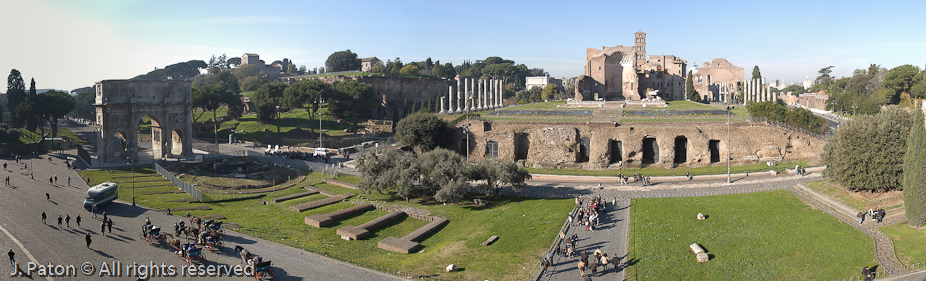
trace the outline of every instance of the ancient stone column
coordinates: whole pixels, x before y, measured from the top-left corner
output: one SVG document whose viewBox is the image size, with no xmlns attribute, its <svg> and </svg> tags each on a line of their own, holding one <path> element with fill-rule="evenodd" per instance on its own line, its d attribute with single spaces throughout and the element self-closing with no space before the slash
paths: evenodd
<svg viewBox="0 0 926 281">
<path fill-rule="evenodd" d="M 464 83 L 464 88 L 465 86 L 463 97 L 464 108 L 463 109 L 464 112 L 468 112 L 470 109 L 470 98 L 469 100 L 470 94 L 470 80 L 469 78 L 465 78 Z"/>
<path fill-rule="evenodd" d="M 475 78 L 471 78 L 470 81 L 470 86 L 471 84 L 470 91 L 470 95 L 468 96 L 469 106 L 470 111 L 475 111 L 476 109 L 475 102 L 476 102 L 475 98 L 476 92 L 476 84 L 477 80 Z"/>
<path fill-rule="evenodd" d="M 452 105 L 453 93 L 453 86 L 448 86 L 448 91 L 447 102 L 448 108 L 447 113 L 453 112 L 454 110 L 453 103 Z"/>
<path fill-rule="evenodd" d="M 498 85 L 497 93 L 498 99 L 498 107 L 502 107 L 504 106 L 503 101 L 503 83 L 501 80 L 497 80 L 499 81 L 496 81 Z"/>
<path fill-rule="evenodd" d="M 474 104 L 477 111 L 481 111 L 483 106 L 481 102 L 481 98 L 484 84 L 482 80 L 476 80 L 477 85 L 474 97 Z"/>
<path fill-rule="evenodd" d="M 456 108 L 455 112 L 458 113 L 462 112 L 462 107 L 460 106 L 461 102 L 461 91 L 460 82 L 461 84 L 460 78 L 457 78 L 457 92 L 456 99 L 453 99 L 456 106 Z"/>
<path fill-rule="evenodd" d="M 440 97 L 440 103 L 441 109 L 439 113 L 446 113 L 445 104 L 446 97 Z"/>
<path fill-rule="evenodd" d="M 485 85 L 484 89 L 482 89 L 482 108 L 485 109 L 489 109 L 489 89 L 492 84 L 489 83 L 489 80 L 482 80 Z"/>
</svg>

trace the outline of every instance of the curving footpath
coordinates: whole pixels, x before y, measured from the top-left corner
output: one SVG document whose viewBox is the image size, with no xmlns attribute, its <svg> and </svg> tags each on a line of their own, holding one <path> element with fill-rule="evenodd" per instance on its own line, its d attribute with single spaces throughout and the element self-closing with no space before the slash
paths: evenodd
<svg viewBox="0 0 926 281">
<path fill-rule="evenodd" d="M 602 218 L 601 229 L 589 232 L 574 226 L 567 228 L 567 237 L 575 234 L 579 236 L 578 251 L 593 251 L 599 247 L 616 260 L 617 268 L 610 268 L 605 274 L 599 269 L 599 275 L 608 279 L 626 280 L 624 269 L 627 265 L 628 232 L 630 199 L 709 196 L 747 193 L 786 189 L 802 199 L 867 234 L 875 241 L 877 259 L 886 275 L 903 278 L 907 272 L 895 256 L 892 241 L 877 228 L 904 220 L 901 210 L 889 210 L 888 216 L 880 225 L 869 220 L 859 226 L 854 216 L 858 211 L 828 196 L 808 187 L 804 183 L 821 179 L 820 169 L 808 169 L 812 173 L 803 177 L 791 175 L 774 175 L 770 173 L 736 174 L 732 177 L 733 183 L 726 183 L 726 175 L 718 176 L 701 176 L 685 182 L 684 177 L 652 177 L 652 185 L 644 187 L 640 184 L 618 184 L 614 178 L 573 176 L 535 176 L 524 189 L 518 192 L 506 189 L 505 193 L 512 195 L 549 198 L 564 198 L 600 196 L 607 203 L 608 211 Z M 553 266 L 545 272 L 540 273 L 536 280 L 552 281 L 557 280 L 576 280 L 580 275 L 577 265 L 579 257 L 565 257 L 553 256 Z M 598 183 L 604 183 L 602 188 L 598 188 Z"/>
</svg>

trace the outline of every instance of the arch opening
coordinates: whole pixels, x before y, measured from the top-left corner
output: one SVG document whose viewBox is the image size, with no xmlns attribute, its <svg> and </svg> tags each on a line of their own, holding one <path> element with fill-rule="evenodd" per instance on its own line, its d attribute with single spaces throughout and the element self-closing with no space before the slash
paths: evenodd
<svg viewBox="0 0 926 281">
<path fill-rule="evenodd" d="M 652 164 L 656 163 L 659 158 L 659 147 L 656 138 L 652 137 L 645 137 L 642 142 L 642 155 L 641 164 Z"/>
<path fill-rule="evenodd" d="M 673 164 L 681 164 L 687 162 L 687 144 L 688 142 L 686 137 L 682 136 L 677 136 L 675 139 L 674 150 L 675 154 L 674 155 L 674 159 Z"/>
<path fill-rule="evenodd" d="M 622 161 L 622 141 L 610 140 L 609 145 L 609 164 L 611 164 L 618 163 Z"/>
<path fill-rule="evenodd" d="M 720 141 L 718 140 L 709 140 L 709 147 L 708 147 L 710 155 L 710 161 L 711 163 L 715 163 L 720 162 L 721 157 L 720 156 L 719 145 Z"/>
<path fill-rule="evenodd" d="M 520 160 L 526 160 L 529 152 L 530 146 L 529 134 L 525 133 L 515 134 L 515 161 Z"/>
<path fill-rule="evenodd" d="M 579 146 L 579 150 L 577 154 L 577 158 L 575 162 L 580 163 L 588 162 L 589 160 L 589 148 L 590 142 L 589 138 L 585 137 L 581 137 L 583 138 L 580 138 Z"/>
</svg>

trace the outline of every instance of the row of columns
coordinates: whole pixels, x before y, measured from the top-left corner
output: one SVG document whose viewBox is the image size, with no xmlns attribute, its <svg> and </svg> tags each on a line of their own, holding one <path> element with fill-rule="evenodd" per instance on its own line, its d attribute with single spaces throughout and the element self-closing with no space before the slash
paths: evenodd
<svg viewBox="0 0 926 281">
<path fill-rule="evenodd" d="M 747 80 L 744 83 L 744 104 L 750 101 L 754 102 L 777 101 L 777 96 L 769 91 L 769 88 L 765 86 L 765 78 L 755 78 L 757 79 Z"/>
<path fill-rule="evenodd" d="M 502 80 L 491 79 L 457 78 L 456 95 L 454 95 L 454 86 L 448 86 L 448 97 L 440 97 L 441 109 L 440 113 L 460 113 L 470 111 L 477 111 L 493 109 L 502 107 Z"/>
<path fill-rule="evenodd" d="M 720 81 L 722 82 L 718 82 L 718 92 L 719 100 L 724 103 L 728 103 L 732 101 L 731 93 L 728 82 L 724 81 Z"/>
</svg>

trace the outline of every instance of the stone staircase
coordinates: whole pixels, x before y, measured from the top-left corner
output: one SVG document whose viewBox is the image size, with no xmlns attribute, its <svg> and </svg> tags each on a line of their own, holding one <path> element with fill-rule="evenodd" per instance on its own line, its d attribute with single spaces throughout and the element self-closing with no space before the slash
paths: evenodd
<svg viewBox="0 0 926 281">
<path fill-rule="evenodd" d="M 838 219 L 862 231 L 872 237 L 875 243 L 877 260 L 883 269 L 887 274 L 878 274 L 879 277 L 884 276 L 899 275 L 907 272 L 904 266 L 900 264 L 895 255 L 894 250 L 893 243 L 890 238 L 878 229 L 881 226 L 887 225 L 901 221 L 905 219 L 903 216 L 889 216 L 880 223 L 875 223 L 870 217 L 866 217 L 866 223 L 859 225 L 856 216 L 858 210 L 856 210 L 813 189 L 803 184 L 799 184 L 787 189 L 812 205 L 832 215 Z"/>
</svg>

